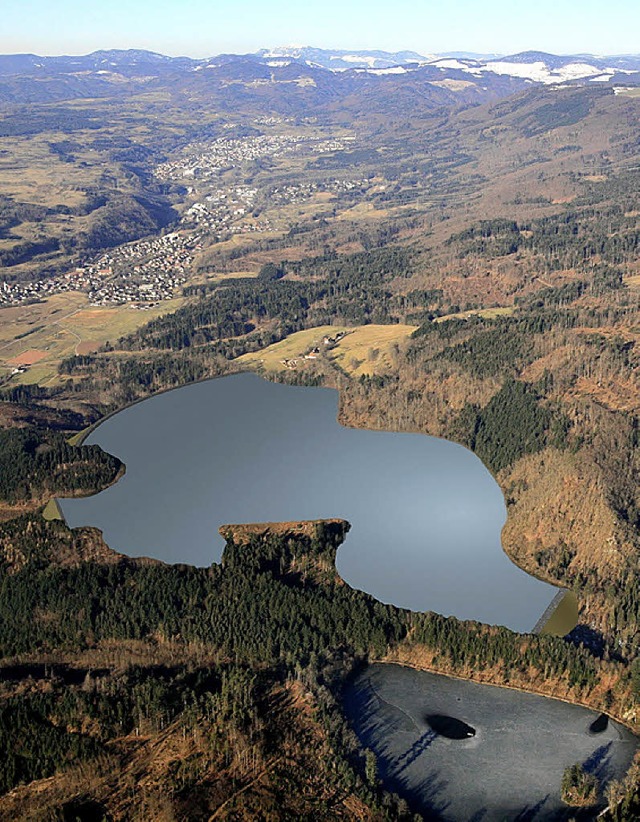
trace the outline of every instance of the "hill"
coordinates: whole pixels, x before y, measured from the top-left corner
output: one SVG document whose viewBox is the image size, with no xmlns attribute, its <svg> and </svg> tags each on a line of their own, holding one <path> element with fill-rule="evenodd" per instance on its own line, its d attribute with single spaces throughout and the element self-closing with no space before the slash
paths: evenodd
<svg viewBox="0 0 640 822">
<path fill-rule="evenodd" d="M 111 813 L 117 818 L 251 813 L 280 807 L 297 817 L 405 818 L 409 809 L 367 776 L 366 754 L 349 734 L 335 700 L 345 676 L 364 659 L 391 659 L 584 701 L 633 725 L 638 713 L 639 548 L 638 379 L 639 294 L 638 97 L 623 84 L 576 79 L 572 67 L 591 59 L 527 53 L 497 60 L 465 56 L 402 65 L 402 71 L 328 70 L 290 55 L 253 55 L 181 62 L 142 52 L 107 53 L 78 58 L 39 67 L 31 55 L 4 61 L 0 123 L 1 204 L 0 415 L 16 487 L 2 489 L 1 567 L 2 749 L 13 764 L 4 773 L 2 813 L 18 818 L 53 807 L 58 814 Z M 62 440 L 109 412 L 163 390 L 264 361 L 291 383 L 338 386 L 344 424 L 432 433 L 464 443 L 482 458 L 504 490 L 509 515 L 502 544 L 527 571 L 573 589 L 581 623 L 567 639 L 517 636 L 499 629 L 393 610 L 341 585 L 331 567 L 340 534 L 332 529 L 231 529 L 224 564 L 204 570 L 139 563 L 111 555 L 97 534 L 42 520 L 34 509 L 60 490 L 93 490 L 111 481 L 120 466 L 103 454 L 76 450 Z M 532 83 L 526 73 L 540 63 L 547 79 L 564 71 L 566 82 Z M 594 65 L 594 71 L 634 71 L 632 58 Z M 637 788 L 634 773 L 620 790 L 633 817 Z M 313 763 L 304 746 L 322 752 Z"/>
</svg>

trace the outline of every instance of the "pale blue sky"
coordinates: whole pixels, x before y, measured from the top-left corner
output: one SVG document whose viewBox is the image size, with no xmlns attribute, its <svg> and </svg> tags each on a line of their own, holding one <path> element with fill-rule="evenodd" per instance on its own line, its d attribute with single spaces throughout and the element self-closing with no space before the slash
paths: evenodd
<svg viewBox="0 0 640 822">
<path fill-rule="evenodd" d="M 204 57 L 227 51 L 246 52 L 265 47 L 294 43 L 332 48 L 379 48 L 388 50 L 411 49 L 424 54 L 457 50 L 509 53 L 533 48 L 556 53 L 586 52 L 604 54 L 640 52 L 640 2 L 636 0 L 447 0 L 260 0 L 64 0 L 1 0 L 0 53 L 81 54 L 100 48 L 144 48 L 168 54 Z"/>
</svg>

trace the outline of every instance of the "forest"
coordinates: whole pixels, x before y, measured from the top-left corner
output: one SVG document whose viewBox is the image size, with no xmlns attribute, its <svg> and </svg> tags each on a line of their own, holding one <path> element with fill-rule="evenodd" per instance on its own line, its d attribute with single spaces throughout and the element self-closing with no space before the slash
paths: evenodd
<svg viewBox="0 0 640 822">
<path fill-rule="evenodd" d="M 311 524 L 307 531 L 261 532 L 228 527 L 222 565 L 201 569 L 121 559 L 108 565 L 85 561 L 70 567 L 57 567 L 44 559 L 38 547 L 44 542 L 70 542 L 80 537 L 61 523 L 47 523 L 32 515 L 0 525 L 0 545 L 12 544 L 30 558 L 19 571 L 0 566 L 3 595 L 0 607 L 0 649 L 3 657 L 26 660 L 0 669 L 5 688 L 30 674 L 34 686 L 27 696 L 7 696 L 0 711 L 0 746 L 4 759 L 2 789 L 56 773 L 65 763 L 98 760 L 107 754 L 109 740 L 131 733 L 157 733 L 175 724 L 184 729 L 196 723 L 207 738 L 207 760 L 199 762 L 202 772 L 231 754 L 230 726 L 248 735 L 257 756 L 265 757 L 278 732 L 265 711 L 268 690 L 276 684 L 302 677 L 320 701 L 319 719 L 329 730 L 341 780 L 379 807 L 384 819 L 403 818 L 398 799 L 386 798 L 376 781 L 366 784 L 364 754 L 339 720 L 338 699 L 346 674 L 367 659 L 383 659 L 391 648 L 435 654 L 443 671 L 501 671 L 506 682 L 516 682 L 535 671 L 548 682 L 563 681 L 573 694 L 595 694 L 604 664 L 612 687 L 600 696 L 613 711 L 633 686 L 622 668 L 597 660 L 588 651 L 553 637 L 527 637 L 430 613 L 416 614 L 385 605 L 342 584 L 334 569 L 335 554 L 349 526 L 341 521 Z M 177 658 L 195 648 L 215 649 L 216 664 L 130 665 L 123 670 L 100 665 L 83 669 L 62 665 L 36 666 L 26 661 L 35 651 L 45 659 L 55 651 L 91 652 L 110 642 L 136 642 L 152 635 L 169 646 Z M 174 773 L 173 789 L 179 796 L 190 783 Z M 191 789 L 200 784 L 195 767 Z"/>
<path fill-rule="evenodd" d="M 55 493 L 73 495 L 78 492 L 91 493 L 114 481 L 123 467 L 117 458 L 105 453 L 97 446 L 83 446 L 79 448 L 69 445 L 63 434 L 47 433 L 33 429 L 0 429 L 0 499 L 12 504 L 34 500 L 38 501 Z"/>
<path fill-rule="evenodd" d="M 397 277 L 407 277 L 411 275 L 410 259 L 407 253 L 394 249 L 381 249 L 372 252 L 340 257 L 333 254 L 294 263 L 283 261 L 279 267 L 283 276 L 290 274 L 300 279 L 283 281 L 280 277 L 260 277 L 256 280 L 227 280 L 220 284 L 185 287 L 184 294 L 199 300 L 165 318 L 153 321 L 128 338 L 121 339 L 117 345 L 124 350 L 168 349 L 176 350 L 239 337 L 245 337 L 232 349 L 234 357 L 251 350 L 257 350 L 301 329 L 333 322 L 346 322 L 356 324 L 393 322 L 398 309 L 398 301 L 385 285 Z M 255 321 L 276 320 L 276 327 L 267 334 L 253 334 Z M 224 354 L 224 346 L 214 346 L 213 350 Z"/>
</svg>

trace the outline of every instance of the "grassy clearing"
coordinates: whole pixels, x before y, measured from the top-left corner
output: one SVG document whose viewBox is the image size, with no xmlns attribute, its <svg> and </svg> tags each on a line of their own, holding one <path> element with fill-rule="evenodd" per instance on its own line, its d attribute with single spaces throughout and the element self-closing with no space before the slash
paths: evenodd
<svg viewBox="0 0 640 822">
<path fill-rule="evenodd" d="M 640 275 L 635 275 L 628 277 L 624 278 L 624 283 L 626 286 L 635 290 L 640 288 Z"/>
<path fill-rule="evenodd" d="M 82 444 L 83 439 L 90 429 L 84 429 L 74 434 L 67 440 L 69 444 L 74 446 Z"/>
<path fill-rule="evenodd" d="M 235 234 L 227 240 L 214 244 L 203 249 L 195 259 L 195 268 L 199 265 L 206 264 L 207 257 L 213 253 L 217 256 L 222 252 L 226 252 L 233 251 L 239 248 L 245 249 L 254 245 L 256 237 L 251 234 Z M 283 231 L 273 231 L 269 232 L 264 232 L 259 235 L 260 240 L 272 237 L 282 236 Z"/>
<path fill-rule="evenodd" d="M 51 498 L 43 510 L 42 515 L 45 520 L 50 521 L 55 520 L 64 521 L 64 516 L 56 498 Z"/>
<path fill-rule="evenodd" d="M 103 307 L 86 307 L 59 323 L 64 328 L 78 335 L 83 340 L 97 341 L 101 344 L 108 341 L 114 342 L 120 337 L 131 332 L 150 320 L 162 315 L 176 310 L 184 304 L 184 299 L 178 298 L 171 300 L 167 300 L 148 310 L 142 311 L 123 306 Z"/>
<path fill-rule="evenodd" d="M 24 384 L 54 384 L 58 378 L 58 366 L 61 360 L 77 353 L 88 353 L 109 341 L 116 342 L 118 338 L 132 332 L 150 320 L 179 308 L 186 301 L 182 298 L 166 301 L 147 311 L 136 310 L 126 306 L 92 307 L 84 294 L 70 292 L 53 296 L 41 303 L 0 310 L 0 366 L 8 368 L 26 357 L 34 362 L 25 373 L 14 375 L 14 382 Z"/>
<path fill-rule="evenodd" d="M 76 292 L 69 292 L 50 297 L 43 301 L 38 303 L 0 309 L 0 356 L 5 357 L 4 346 L 13 343 L 17 338 L 24 339 L 23 351 L 35 347 L 29 338 L 43 327 L 82 307 L 87 304 L 86 295 Z"/>
<path fill-rule="evenodd" d="M 255 278 L 259 275 L 257 271 L 241 270 L 237 270 L 232 272 L 217 272 L 209 274 L 198 275 L 189 279 L 188 286 L 205 285 L 213 285 L 226 280 L 241 278 Z"/>
<path fill-rule="evenodd" d="M 260 368 L 269 371 L 281 371 L 287 369 L 282 360 L 300 358 L 312 348 L 323 345 L 323 336 L 328 335 L 333 335 L 340 332 L 350 330 L 343 326 L 332 326 L 326 325 L 294 333 L 283 340 L 257 352 L 242 355 L 237 361 L 239 363 Z"/>
<path fill-rule="evenodd" d="M 380 374 L 386 372 L 393 367 L 395 346 L 406 339 L 418 326 L 399 325 L 367 325 L 354 328 L 333 348 L 328 353 L 329 358 L 347 372 L 355 376 Z"/>
<path fill-rule="evenodd" d="M 51 207 L 57 205 L 80 206 L 85 200 L 84 188 L 99 184 L 103 170 L 95 155 L 86 150 L 75 151 L 77 162 L 66 163 L 50 149 L 49 142 L 66 140 L 69 136 L 56 132 L 47 132 L 43 134 L 26 137 L 0 138 L 0 175 L 2 179 L 2 193 L 22 202 L 29 202 Z M 90 132 L 81 131 L 74 134 L 74 140 L 80 144 L 92 142 Z"/>
<path fill-rule="evenodd" d="M 436 322 L 443 322 L 452 319 L 465 319 L 475 315 L 487 319 L 494 319 L 498 317 L 512 315 L 516 310 L 516 306 L 507 306 L 505 307 L 498 307 L 460 312 L 439 317 L 434 320 Z"/>
<path fill-rule="evenodd" d="M 394 346 L 415 330 L 417 326 L 399 325 L 370 325 L 353 327 L 325 325 L 292 334 L 284 340 L 257 352 L 241 356 L 237 362 L 266 371 L 277 372 L 287 370 L 283 360 L 300 360 L 296 367 L 304 367 L 303 355 L 315 347 L 320 348 L 320 358 L 325 357 L 348 373 L 354 375 L 383 373 L 393 366 Z M 331 348 L 324 346 L 323 340 L 325 336 L 334 336 L 341 332 L 346 332 L 346 336 Z"/>
<path fill-rule="evenodd" d="M 309 199 L 305 201 L 272 207 L 265 211 L 271 220 L 274 229 L 286 231 L 293 225 L 313 218 L 318 215 L 324 215 L 335 206 L 337 198 L 333 192 L 319 192 Z"/>
<path fill-rule="evenodd" d="M 354 206 L 341 212 L 337 217 L 338 220 L 347 220 L 351 221 L 358 220 L 377 220 L 389 215 L 389 209 L 376 209 L 373 203 L 367 202 L 360 202 Z"/>
</svg>

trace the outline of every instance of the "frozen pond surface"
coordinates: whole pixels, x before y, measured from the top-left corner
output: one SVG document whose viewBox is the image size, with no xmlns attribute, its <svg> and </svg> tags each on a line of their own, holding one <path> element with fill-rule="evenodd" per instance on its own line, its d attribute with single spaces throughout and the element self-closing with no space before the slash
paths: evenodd
<svg viewBox="0 0 640 822">
<path fill-rule="evenodd" d="M 111 548 L 132 556 L 148 555 L 169 562 L 207 566 L 219 560 L 224 544 L 216 529 L 223 524 L 341 517 L 353 526 L 338 554 L 338 571 L 349 584 L 389 603 L 419 611 L 430 610 L 529 632 L 556 593 L 556 589 L 527 575 L 510 562 L 501 548 L 500 535 L 506 514 L 502 492 L 478 458 L 460 445 L 423 435 L 356 430 L 342 427 L 337 421 L 337 391 L 272 384 L 252 374 L 241 374 L 192 385 L 157 396 L 126 409 L 102 423 L 87 439 L 120 458 L 127 466 L 126 475 L 112 487 L 91 498 L 60 501 L 68 524 L 100 527 Z"/>
<path fill-rule="evenodd" d="M 605 785 L 611 778 L 621 778 L 628 769 L 637 746 L 637 739 L 625 728 L 591 711 L 555 700 L 501 688 L 462 681 L 398 666 L 377 664 L 366 669 L 350 684 L 345 695 L 345 712 L 364 745 L 374 751 L 378 759 L 378 774 L 391 789 L 404 796 L 428 818 L 459 822 L 466 819 L 476 822 L 563 820 L 576 815 L 560 801 L 560 786 L 564 768 L 579 761 Z M 446 738 L 434 717 L 447 717 L 474 731 L 473 735 L 459 733 L 457 738 Z"/>
</svg>

